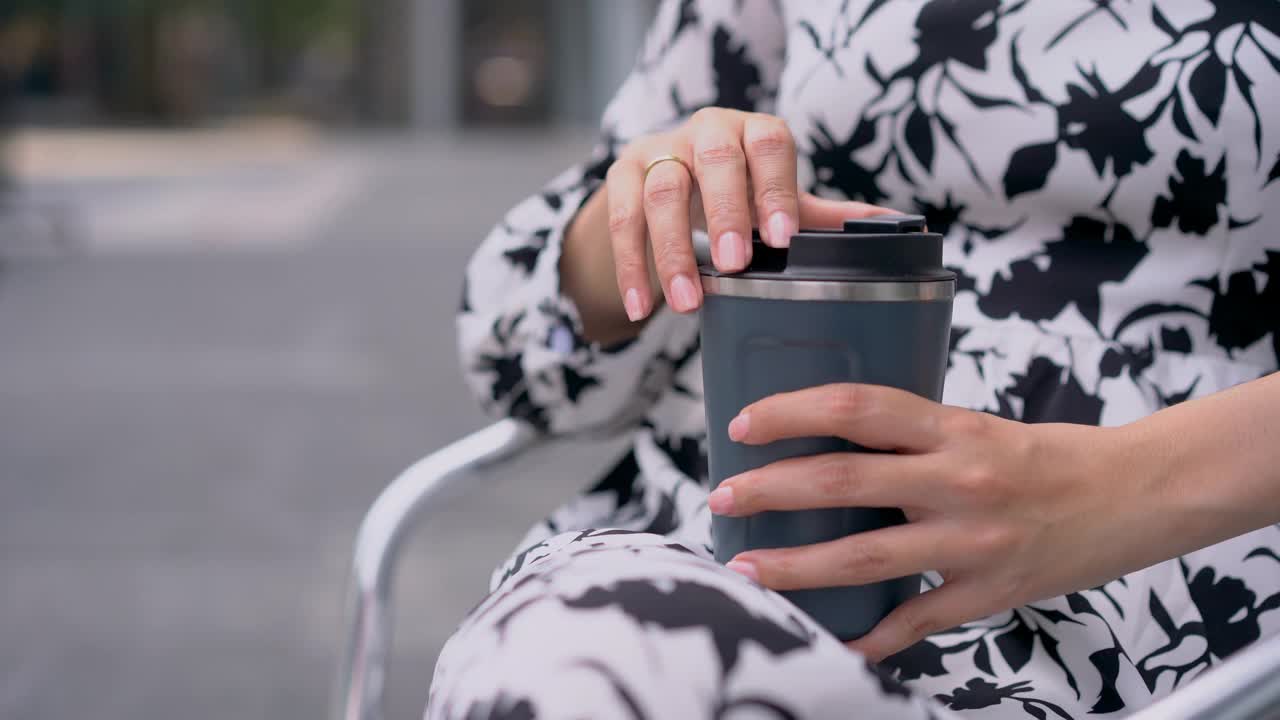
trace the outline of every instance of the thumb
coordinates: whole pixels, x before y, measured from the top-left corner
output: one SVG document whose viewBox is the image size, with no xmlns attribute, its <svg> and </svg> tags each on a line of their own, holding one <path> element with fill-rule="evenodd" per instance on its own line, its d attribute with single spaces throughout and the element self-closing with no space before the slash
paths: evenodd
<svg viewBox="0 0 1280 720">
<path fill-rule="evenodd" d="M 878 662 L 913 645 L 931 635 L 984 616 L 983 593 L 975 592 L 976 588 L 957 582 L 944 582 L 941 586 L 914 597 L 898 607 L 866 635 L 847 644 L 849 648 L 860 653 L 873 662 Z"/>
<path fill-rule="evenodd" d="M 859 219 L 888 214 L 900 214 L 899 211 L 856 201 L 844 201 L 821 198 L 805 192 L 801 197 L 799 205 L 800 215 L 800 226 L 804 228 L 825 229 L 841 229 L 845 220 Z"/>
</svg>

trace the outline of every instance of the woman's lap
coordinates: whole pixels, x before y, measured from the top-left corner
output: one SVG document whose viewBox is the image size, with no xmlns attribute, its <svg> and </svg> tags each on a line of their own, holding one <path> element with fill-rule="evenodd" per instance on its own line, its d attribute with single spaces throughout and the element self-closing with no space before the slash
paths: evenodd
<svg viewBox="0 0 1280 720">
<path fill-rule="evenodd" d="M 1125 577 L 1104 587 L 1019 608 L 935 636 L 889 662 L 903 684 L 868 665 L 779 596 L 658 535 L 596 530 L 558 535 L 528 553 L 502 585 L 469 615 L 442 653 L 432 687 L 427 718 L 516 717 L 717 717 L 725 708 L 741 711 L 741 717 L 851 717 L 887 718 L 946 717 L 953 709 L 968 717 L 1073 717 L 1092 712 L 1125 714 L 1181 686 L 1229 652 L 1280 628 L 1280 529 L 1270 528 Z"/>
<path fill-rule="evenodd" d="M 573 533 L 547 540 L 549 552 L 524 565 L 469 616 L 440 656 L 427 718 L 515 717 L 684 718 L 711 717 L 830 717 L 845 714 L 851 704 L 866 705 L 859 717 L 894 719 L 926 718 L 925 702 L 911 697 L 896 683 L 885 679 L 778 596 L 658 535 Z"/>
</svg>

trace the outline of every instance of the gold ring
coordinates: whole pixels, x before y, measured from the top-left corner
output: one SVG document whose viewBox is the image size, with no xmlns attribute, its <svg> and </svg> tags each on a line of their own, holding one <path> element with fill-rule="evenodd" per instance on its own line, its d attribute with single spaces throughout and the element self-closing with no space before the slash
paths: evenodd
<svg viewBox="0 0 1280 720">
<path fill-rule="evenodd" d="M 671 161 L 678 163 L 688 172 L 691 178 L 693 173 L 686 162 L 679 157 L 671 154 L 667 154 L 655 158 L 648 163 L 645 168 L 643 180 L 647 181 L 647 177 L 651 170 L 661 163 Z"/>
</svg>

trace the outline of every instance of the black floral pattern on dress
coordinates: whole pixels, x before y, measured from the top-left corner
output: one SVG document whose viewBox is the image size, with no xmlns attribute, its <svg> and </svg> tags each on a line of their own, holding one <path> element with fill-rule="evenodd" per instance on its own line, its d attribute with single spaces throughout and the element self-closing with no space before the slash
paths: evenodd
<svg viewBox="0 0 1280 720">
<path fill-rule="evenodd" d="M 1280 307 L 1280 251 L 1267 250 L 1265 262 L 1256 264 L 1252 268 L 1230 274 L 1223 283 L 1218 277 L 1194 280 L 1193 284 L 1203 287 L 1212 292 L 1213 298 L 1208 315 L 1209 332 L 1219 345 L 1229 352 L 1246 348 L 1271 335 L 1274 354 L 1280 358 L 1280 315 L 1274 311 Z M 1260 289 L 1256 278 L 1260 275 L 1265 278 L 1265 283 Z"/>
<path fill-rule="evenodd" d="M 1148 255 L 1148 249 L 1125 224 L 1109 224 L 1091 217 L 1076 216 L 1063 228 L 1061 238 L 1047 241 L 1035 256 L 1013 262 L 1006 276 L 1002 274 L 995 276 L 990 290 L 980 296 L 979 307 L 987 316 L 999 318 L 1016 314 L 1029 320 L 1045 320 L 1055 317 L 1071 304 L 1096 326 L 1101 309 L 1100 293 L 1104 283 L 1122 281 Z M 1053 292 L 1042 292 L 1050 278 L 1068 276 L 1078 281 L 1072 288 Z"/>
<path fill-rule="evenodd" d="M 749 642 L 775 655 L 787 653 L 808 646 L 808 638 L 751 614 L 740 604 L 721 591 L 701 584 L 676 582 L 669 587 L 643 581 L 623 581 L 613 586 L 592 588 L 578 597 L 563 600 L 566 607 L 580 609 L 614 608 L 642 624 L 651 624 L 664 629 L 705 628 L 709 630 L 719 659 L 722 674 L 728 675 L 737 665 L 742 644 Z M 667 602 L 668 597 L 680 602 Z"/>
<path fill-rule="evenodd" d="M 1222 157 L 1212 171 L 1206 171 L 1206 162 L 1184 150 L 1177 157 L 1177 175 L 1169 180 L 1169 195 L 1158 196 L 1153 207 L 1152 224 L 1157 227 L 1166 228 L 1171 226 L 1176 219 L 1179 231 L 1203 235 L 1207 233 L 1219 223 L 1220 215 L 1219 208 L 1225 205 L 1227 197 L 1227 187 L 1225 175 L 1226 157 Z"/>
<path fill-rule="evenodd" d="M 810 157 L 819 184 L 810 189 L 817 190 L 824 186 L 839 190 L 845 197 L 874 204 L 882 202 L 887 197 L 877 184 L 877 176 L 883 171 L 886 161 L 880 162 L 877 166 L 869 168 L 862 165 L 854 157 L 855 153 L 877 139 L 875 123 L 863 120 L 848 138 L 839 141 L 822 122 L 815 122 L 816 135 L 809 138 L 814 147 Z"/>
<path fill-rule="evenodd" d="M 1006 700 L 1011 700 L 1022 705 L 1024 711 L 1032 717 L 1043 719 L 1048 717 L 1047 711 L 1066 720 L 1072 720 L 1071 716 L 1059 706 L 1048 701 L 1020 696 L 1032 690 L 1029 683 L 1025 681 L 999 686 L 981 678 L 972 678 L 962 687 L 955 688 L 950 694 L 941 694 L 934 696 L 952 710 L 977 710 L 1001 704 Z"/>
<path fill-rule="evenodd" d="M 985 70 L 987 66 L 986 53 L 998 37 L 998 22 L 1002 14 L 1016 10 L 1024 3 L 1015 4 L 1012 9 L 1002 8 L 1001 0 L 930 0 L 921 9 L 915 23 L 916 33 L 914 41 L 919 53 L 915 59 L 896 73 L 895 77 L 917 77 L 929 68 L 952 60 L 977 70 Z"/>
<path fill-rule="evenodd" d="M 1188 585 L 1190 595 L 1203 619 L 1205 636 L 1211 653 L 1218 658 L 1226 658 L 1261 638 L 1260 616 L 1280 607 L 1280 593 L 1276 593 L 1260 601 L 1243 579 L 1229 576 L 1218 577 L 1213 567 L 1205 566 L 1191 575 Z M 1246 558 L 1269 559 L 1280 564 L 1280 557 L 1269 547 L 1256 548 Z M 1190 574 L 1184 562 L 1182 566 L 1184 574 Z"/>
</svg>

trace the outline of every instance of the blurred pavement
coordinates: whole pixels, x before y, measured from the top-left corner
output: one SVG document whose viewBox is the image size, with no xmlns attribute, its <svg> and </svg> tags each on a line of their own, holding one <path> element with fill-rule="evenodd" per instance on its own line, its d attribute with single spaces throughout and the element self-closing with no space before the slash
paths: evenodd
<svg viewBox="0 0 1280 720">
<path fill-rule="evenodd" d="M 20 137 L 13 156 L 25 180 L 23 203 L 71 210 L 77 247 L 55 247 L 40 237 L 41 222 L 0 220 L 0 719 L 313 718 L 324 716 L 341 627 L 341 606 L 354 529 L 378 489 L 418 456 L 486 422 L 460 383 L 454 351 L 452 322 L 464 259 L 502 211 L 587 150 L 590 135 L 493 134 L 431 137 L 319 137 L 301 128 L 277 127 L 182 133 L 55 133 Z M 481 598 L 488 574 L 530 523 L 585 482 L 613 451 L 596 446 L 450 503 L 410 544 L 399 587 L 396 653 L 390 680 L 391 718 L 420 716 L 437 650 L 462 615 Z"/>
</svg>

